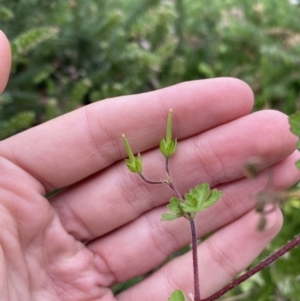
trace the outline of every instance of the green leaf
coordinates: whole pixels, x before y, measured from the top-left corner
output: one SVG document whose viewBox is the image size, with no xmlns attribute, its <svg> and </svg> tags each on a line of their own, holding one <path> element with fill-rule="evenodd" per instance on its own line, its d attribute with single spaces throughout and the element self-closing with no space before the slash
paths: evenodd
<svg viewBox="0 0 300 301">
<path fill-rule="evenodd" d="M 169 205 L 168 203 L 167 207 L 171 213 L 166 213 L 162 214 L 161 220 L 164 221 L 170 221 L 180 217 L 184 216 L 184 213 L 181 206 L 182 206 L 182 202 L 180 199 L 173 197 L 170 200 Z"/>
<path fill-rule="evenodd" d="M 187 206 L 193 208 L 197 208 L 198 203 L 197 196 L 194 196 L 190 194 L 186 193 L 185 196 L 186 202 L 185 207 Z"/>
<path fill-rule="evenodd" d="M 170 200 L 170 202 L 168 206 L 167 207 L 171 212 L 177 215 L 182 213 L 181 203 L 182 203 L 178 198 L 172 197 Z"/>
<path fill-rule="evenodd" d="M 196 213 L 205 209 L 211 206 L 217 202 L 222 196 L 222 192 L 216 189 L 210 190 L 210 187 L 208 183 L 203 183 L 200 185 L 196 185 L 195 189 L 190 189 L 189 193 L 185 193 L 185 203 L 179 199 L 174 197 L 170 199 L 170 201 L 167 207 L 171 213 L 167 213 L 163 214 L 161 220 L 173 220 L 179 217 L 184 217 L 188 219 L 194 219 Z"/>
<path fill-rule="evenodd" d="M 291 128 L 290 127 L 291 132 L 298 136 L 299 138 L 300 136 L 300 111 L 294 114 L 289 117 L 289 121 Z"/>
<path fill-rule="evenodd" d="M 191 206 L 186 203 L 183 203 L 182 206 L 184 212 L 187 213 L 195 213 L 200 211 L 202 210 L 197 209 L 199 208 L 195 206 Z"/>
<path fill-rule="evenodd" d="M 186 301 L 186 299 L 184 293 L 180 290 L 175 290 L 172 294 L 170 298 L 168 298 L 168 301 Z"/>
<path fill-rule="evenodd" d="M 217 189 L 213 189 L 210 194 L 208 199 L 204 202 L 203 206 L 203 210 L 213 205 L 220 199 L 222 195 L 222 191 L 218 191 Z"/>
<path fill-rule="evenodd" d="M 200 185 L 196 185 L 196 187 L 195 188 L 190 190 L 189 193 L 189 195 L 193 195 L 192 196 L 197 198 L 198 199 L 205 200 L 209 197 L 210 191 L 210 187 L 208 183 L 205 182 Z"/>
<path fill-rule="evenodd" d="M 171 213 L 164 213 L 163 215 L 162 213 L 161 221 L 171 221 L 177 218 L 182 217 Z"/>
<path fill-rule="evenodd" d="M 185 195 L 186 203 L 182 203 L 181 206 L 184 212 L 187 213 L 195 213 L 203 210 L 211 206 L 217 201 L 219 200 L 222 194 L 222 192 L 217 190 L 217 189 L 210 190 L 210 187 L 208 183 L 202 183 L 201 185 L 197 185 L 194 189 L 191 189 L 188 194 L 187 192 Z"/>
</svg>

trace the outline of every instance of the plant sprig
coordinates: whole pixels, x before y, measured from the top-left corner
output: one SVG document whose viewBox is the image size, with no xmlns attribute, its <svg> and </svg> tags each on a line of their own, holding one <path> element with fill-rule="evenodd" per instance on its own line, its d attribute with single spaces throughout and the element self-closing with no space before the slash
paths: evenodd
<svg viewBox="0 0 300 301">
<path fill-rule="evenodd" d="M 195 222 L 196 214 L 215 204 L 222 197 L 222 192 L 216 189 L 211 189 L 208 183 L 205 182 L 197 185 L 187 193 L 182 196 L 172 181 L 169 170 L 169 159 L 175 153 L 177 146 L 177 139 L 172 138 L 172 111 L 170 109 L 167 122 L 166 139 L 162 138 L 160 142 L 160 150 L 165 158 L 165 167 L 167 175 L 167 179 L 158 181 L 152 181 L 147 179 L 142 172 L 142 159 L 140 153 L 135 157 L 125 135 L 121 135 L 129 158 L 125 160 L 128 168 L 131 172 L 139 174 L 142 179 L 147 183 L 152 184 L 167 184 L 177 196 L 171 197 L 167 206 L 169 213 L 162 213 L 161 221 L 170 221 L 182 217 L 188 220 L 190 224 L 193 262 L 194 282 L 194 294 L 191 298 L 192 301 L 212 301 L 217 299 L 241 283 L 269 265 L 292 249 L 300 244 L 300 234 L 290 241 L 277 251 L 243 274 L 212 295 L 204 299 L 200 299 L 200 290 L 197 251 L 197 238 Z M 274 194 L 268 192 L 270 184 L 270 179 L 269 177 L 266 187 L 256 195 L 257 201 L 257 211 L 261 216 L 260 221 L 258 226 L 259 230 L 263 230 L 266 222 L 265 215 L 270 212 L 265 210 L 266 204 L 279 205 L 291 195 L 300 198 L 300 192 L 285 192 Z M 300 138 L 300 112 L 291 116 L 289 120 L 291 127 L 291 131 Z M 175 290 L 167 301 L 187 301 L 187 300 L 182 290 Z M 254 178 L 258 176 L 259 170 L 254 164 L 248 164 L 246 170 L 246 175 L 250 178 Z M 296 166 L 300 169 L 300 160 L 296 162 Z M 300 150 L 300 143 L 298 140 L 297 146 Z"/>
<path fill-rule="evenodd" d="M 168 179 L 160 181 L 150 181 L 142 174 L 142 159 L 140 154 L 134 156 L 133 152 L 124 134 L 122 136 L 125 148 L 129 158 L 125 160 L 127 167 L 131 172 L 139 174 L 142 179 L 147 183 L 152 184 L 166 184 L 173 190 L 177 197 L 171 197 L 171 198 L 167 206 L 170 212 L 162 214 L 161 221 L 171 221 L 177 218 L 184 217 L 189 221 L 191 229 L 191 238 L 193 262 L 194 280 L 194 300 L 200 300 L 200 290 L 198 264 L 197 249 L 197 238 L 195 222 L 195 217 L 198 212 L 202 211 L 216 203 L 222 197 L 222 192 L 215 189 L 211 189 L 208 183 L 205 182 L 197 185 L 187 193 L 182 196 L 174 184 L 170 175 L 169 168 L 169 159 L 175 152 L 177 148 L 177 139 L 172 137 L 172 125 L 173 113 L 171 108 L 168 115 L 166 130 L 166 138 L 161 139 L 159 148 L 165 159 L 165 167 Z M 169 299 L 169 301 L 186 301 L 184 294 L 181 290 L 176 290 Z"/>
</svg>

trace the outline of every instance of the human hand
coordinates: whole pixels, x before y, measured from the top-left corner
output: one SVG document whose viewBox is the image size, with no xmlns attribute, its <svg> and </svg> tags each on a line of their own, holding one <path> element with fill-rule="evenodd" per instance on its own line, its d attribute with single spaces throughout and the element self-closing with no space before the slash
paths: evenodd
<svg viewBox="0 0 300 301">
<path fill-rule="evenodd" d="M 199 183 L 206 181 L 224 191 L 223 198 L 216 205 L 197 215 L 198 237 L 216 231 L 198 247 L 201 290 L 202 297 L 208 296 L 223 286 L 252 262 L 279 230 L 283 221 L 279 209 L 268 215 L 267 228 L 262 233 L 256 230 L 257 216 L 253 208 L 255 204 L 251 196 L 265 185 L 266 178 L 262 175 L 255 180 L 244 179 L 242 171 L 243 164 L 251 157 L 256 157 L 274 174 L 273 189 L 286 189 L 299 179 L 299 174 L 293 164 L 299 157 L 295 149 L 295 138 L 290 134 L 286 115 L 275 111 L 265 111 L 249 114 L 253 104 L 253 96 L 247 85 L 237 79 L 222 78 L 216 79 L 188 82 L 153 92 L 101 101 L 77 110 L 0 142 L 0 283 L 1 301 L 29 300 L 94 301 L 166 300 L 173 290 L 179 288 L 191 293 L 193 288 L 191 254 L 186 254 L 169 262 L 140 283 L 116 296 L 112 294 L 110 287 L 115 284 L 143 274 L 157 266 L 172 253 L 190 242 L 189 224 L 182 218 L 169 223 L 160 221 L 161 213 L 166 211 L 165 206 L 173 192 L 163 185 L 147 185 L 137 176 L 129 173 L 124 162 L 125 153 L 121 136 L 124 132 L 135 152 L 142 152 L 146 176 L 151 179 L 164 178 L 163 159 L 156 147 L 164 133 L 168 110 L 173 107 L 174 117 L 173 121 L 174 135 L 180 140 L 176 154 L 169 164 L 172 178 L 182 193 Z M 7 82 L 10 65 L 10 50 L 4 34 L 0 31 L 0 93 Z M 47 200 L 44 196 L 51 191 L 65 187 L 63 191 Z"/>
</svg>

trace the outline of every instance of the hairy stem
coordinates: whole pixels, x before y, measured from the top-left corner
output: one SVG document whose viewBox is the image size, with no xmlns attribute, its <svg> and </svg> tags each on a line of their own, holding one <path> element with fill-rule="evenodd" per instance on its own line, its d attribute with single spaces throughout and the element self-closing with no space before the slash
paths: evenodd
<svg viewBox="0 0 300 301">
<path fill-rule="evenodd" d="M 196 299 L 195 297 L 195 301 L 212 301 L 217 299 L 232 289 L 258 272 L 271 264 L 276 260 L 292 249 L 300 244 L 300 235 L 297 235 L 295 238 L 286 244 L 284 246 L 274 253 L 255 266 L 247 272 L 241 276 L 237 278 L 223 288 L 218 291 L 214 294 L 207 298 L 201 300 L 200 298 Z"/>
<path fill-rule="evenodd" d="M 195 221 L 194 219 L 190 219 L 191 235 L 192 250 L 193 264 L 194 284 L 194 300 L 200 300 L 200 290 L 199 273 L 198 264 L 197 245 L 197 236 L 196 232 Z"/>
</svg>

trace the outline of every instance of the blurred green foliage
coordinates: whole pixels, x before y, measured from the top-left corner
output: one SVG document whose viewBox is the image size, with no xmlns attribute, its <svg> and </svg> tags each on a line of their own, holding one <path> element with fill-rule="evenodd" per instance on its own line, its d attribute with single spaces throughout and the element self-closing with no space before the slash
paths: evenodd
<svg viewBox="0 0 300 301">
<path fill-rule="evenodd" d="M 188 80 L 221 76 L 234 76 L 246 81 L 254 90 L 256 97 L 256 108 L 276 108 L 289 114 L 300 108 L 300 55 L 300 22 L 298 22 L 300 8 L 286 0 L 278 1 L 275 6 L 272 1 L 264 0 L 204 0 L 200 1 L 188 0 L 149 0 L 137 1 L 133 0 L 87 1 L 71 0 L 67 1 L 15 0 L 1 0 L 0 5 L 0 27 L 8 36 L 12 44 L 14 65 L 9 86 L 0 99 L 0 119 L 7 122 L 21 112 L 30 112 L 36 117 L 19 122 L 15 132 L 45 121 L 86 104 L 104 98 L 147 91 Z M 0 140 L 14 133 L 1 126 L 0 131 Z"/>
<path fill-rule="evenodd" d="M 50 1 L 32 0 L 0 0 L 0 27 L 10 39 L 13 53 L 13 66 L 10 81 L 5 93 L 0 96 L 0 140 L 20 131 L 97 100 L 110 97 L 147 91 L 189 80 L 222 76 L 237 77 L 247 82 L 252 88 L 256 97 L 255 109 L 274 108 L 290 114 L 300 109 L 300 6 L 291 4 L 288 0 L 275 1 L 263 0 L 140 0 L 116 0 L 104 1 L 88 0 Z M 300 251 L 296 249 L 285 257 L 229 294 L 242 294 L 244 300 L 299 300 Z M 269 253 L 295 234 L 300 227 L 297 218 L 300 212 L 298 207 L 287 205 L 286 210 L 286 221 L 283 231 L 264 254 Z"/>
</svg>

